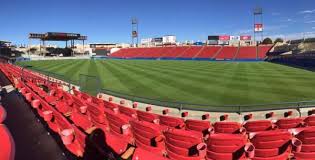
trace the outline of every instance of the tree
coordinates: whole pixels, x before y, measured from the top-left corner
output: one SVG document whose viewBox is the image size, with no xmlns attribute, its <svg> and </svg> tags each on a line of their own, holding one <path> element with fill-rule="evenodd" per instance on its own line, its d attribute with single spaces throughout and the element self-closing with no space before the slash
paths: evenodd
<svg viewBox="0 0 315 160">
<path fill-rule="evenodd" d="M 274 42 L 275 44 L 279 42 L 279 43 L 283 43 L 285 41 L 281 38 L 277 38 Z"/>
<path fill-rule="evenodd" d="M 263 44 L 272 44 L 273 43 L 271 38 L 268 37 L 264 39 L 262 43 Z"/>
</svg>

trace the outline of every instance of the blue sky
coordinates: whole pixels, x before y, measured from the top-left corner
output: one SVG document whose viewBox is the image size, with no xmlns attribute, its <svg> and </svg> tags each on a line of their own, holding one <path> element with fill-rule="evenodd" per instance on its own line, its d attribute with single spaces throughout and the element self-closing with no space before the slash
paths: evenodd
<svg viewBox="0 0 315 160">
<path fill-rule="evenodd" d="M 0 13 L 1 17 L 0 30 L 0 40 L 9 40 L 16 44 L 28 43 L 27 35 L 31 32 L 36 32 L 43 33 L 48 31 L 65 32 L 74 32 L 81 33 L 88 36 L 88 42 L 130 42 L 130 36 L 131 28 L 130 21 L 131 17 L 137 17 L 139 20 L 139 34 L 140 38 L 156 37 L 171 34 L 176 35 L 179 41 L 192 40 L 205 40 L 208 35 L 226 34 L 231 35 L 247 35 L 252 34 L 253 18 L 251 11 L 257 6 L 261 6 L 264 11 L 265 36 L 291 38 L 302 37 L 304 32 L 306 36 L 315 36 L 315 0 L 215 0 L 122 0 L 55 0 L 51 1 L 43 0 L 0 0 Z"/>
</svg>

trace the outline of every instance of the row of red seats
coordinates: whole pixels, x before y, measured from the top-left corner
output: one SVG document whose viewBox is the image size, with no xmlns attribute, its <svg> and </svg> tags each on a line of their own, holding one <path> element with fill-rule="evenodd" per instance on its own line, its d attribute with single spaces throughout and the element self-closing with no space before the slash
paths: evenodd
<svg viewBox="0 0 315 160">
<path fill-rule="evenodd" d="M 161 47 L 139 48 L 125 48 L 111 54 L 109 57 L 116 58 L 174 58 L 205 58 L 212 59 L 210 58 L 221 59 L 254 59 L 258 58 L 259 59 L 263 59 L 272 46 L 267 45 L 265 46 L 257 46 L 259 47 L 253 46 L 238 47 L 224 46 L 190 46 L 168 47 Z"/>
<path fill-rule="evenodd" d="M 6 116 L 6 112 L 4 108 L 0 105 L 0 160 L 14 160 L 15 154 L 15 144 L 10 132 L 3 122 L 5 120 Z"/>
<path fill-rule="evenodd" d="M 133 158 L 138 159 L 162 159 L 166 158 L 173 159 L 238 159 L 242 158 L 263 159 L 286 159 L 293 156 L 297 159 L 314 158 L 314 142 L 312 140 L 315 135 L 314 128 L 309 126 L 315 125 L 314 116 L 310 116 L 305 118 L 291 118 L 281 119 L 274 123 L 268 120 L 258 121 L 249 121 L 242 125 L 236 122 L 217 122 L 212 125 L 208 120 L 187 120 L 166 115 L 167 110 L 163 111 L 165 115 L 161 115 L 150 113 L 150 106 L 144 111 L 137 110 L 135 103 L 133 108 L 123 106 L 123 100 L 121 105 L 112 103 L 110 99 L 106 101 L 75 90 L 74 91 L 74 97 L 58 88 L 50 91 L 50 96 L 56 97 L 58 101 L 55 105 L 58 111 L 66 115 L 71 112 L 70 118 L 77 126 L 86 130 L 95 126 L 104 130 L 106 138 L 106 142 L 116 154 L 121 154 L 127 151 L 128 144 L 136 147 Z M 31 86 L 38 94 L 42 94 L 37 87 L 28 81 L 27 86 Z M 247 143 L 249 140 L 251 144 Z"/>
</svg>

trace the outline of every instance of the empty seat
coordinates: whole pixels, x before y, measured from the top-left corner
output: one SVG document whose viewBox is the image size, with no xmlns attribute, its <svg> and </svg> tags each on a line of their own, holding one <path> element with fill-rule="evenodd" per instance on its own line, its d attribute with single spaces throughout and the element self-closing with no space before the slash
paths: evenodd
<svg viewBox="0 0 315 160">
<path fill-rule="evenodd" d="M 251 143 L 255 146 L 255 155 L 253 159 L 258 160 L 268 159 L 269 160 L 284 160 L 288 159 L 290 151 L 291 151 L 291 143 L 292 135 L 286 130 L 277 130 L 273 131 L 266 131 L 258 132 L 254 134 L 250 134 L 250 139 Z"/>
<path fill-rule="evenodd" d="M 131 118 L 137 118 L 137 115 L 135 114 L 137 114 L 135 109 L 122 106 L 123 105 L 118 105 L 119 111 L 120 113 L 125 115 Z"/>
<path fill-rule="evenodd" d="M 14 160 L 15 154 L 15 144 L 10 132 L 9 131 L 5 125 L 1 123 L 5 120 L 6 116 L 6 112 L 4 108 L 0 105 L 0 160 Z"/>
<path fill-rule="evenodd" d="M 177 117 L 161 115 L 160 117 L 159 115 L 160 123 L 159 121 L 160 125 L 167 127 L 181 129 L 183 129 L 185 126 L 184 120 L 181 118 L 177 118 Z"/>
<path fill-rule="evenodd" d="M 308 127 L 304 128 L 292 129 L 294 133 L 296 138 L 297 138 L 301 141 L 302 145 L 301 148 L 299 152 L 295 152 L 294 155 L 296 159 L 315 159 L 315 127 Z"/>
<path fill-rule="evenodd" d="M 215 122 L 213 126 L 214 128 L 214 132 L 217 133 L 229 133 L 233 134 L 244 133 L 245 131 L 242 127 L 240 123 L 234 122 L 216 122 L 216 124 Z"/>
<path fill-rule="evenodd" d="M 245 159 L 250 158 L 245 155 L 246 152 L 250 153 L 247 155 L 253 155 L 254 151 L 254 147 L 250 144 L 247 144 L 247 138 L 245 135 L 237 134 L 211 134 L 208 141 L 207 146 L 207 159 L 212 160 L 232 160 Z"/>
<path fill-rule="evenodd" d="M 203 137 L 201 133 L 199 134 L 190 131 L 174 129 L 169 129 L 171 130 L 167 130 L 164 134 L 166 138 L 165 143 L 167 155 L 170 159 L 179 160 L 197 160 L 204 159 L 206 155 L 206 144 L 202 142 Z"/>
<path fill-rule="evenodd" d="M 138 160 L 154 159 L 158 159 L 163 157 L 164 149 L 164 140 L 163 136 L 162 131 L 159 125 L 158 125 L 143 121 L 131 120 L 130 123 L 134 138 L 135 138 L 135 144 L 137 148 L 136 149 L 133 156 L 133 159 Z"/>
<path fill-rule="evenodd" d="M 105 116 L 105 108 L 101 106 L 99 106 L 93 103 L 87 102 L 87 114 L 92 123 L 98 128 L 102 129 L 104 132 L 108 130 L 108 122 Z"/>
<path fill-rule="evenodd" d="M 106 118 L 108 121 L 109 125 L 109 129 L 110 131 L 105 133 L 105 140 L 107 145 L 111 147 L 115 154 L 119 155 L 126 151 L 128 144 L 130 144 L 132 139 L 132 134 L 130 129 L 129 118 L 124 115 L 119 113 L 115 113 L 110 110 L 105 110 Z"/>
<path fill-rule="evenodd" d="M 159 115 L 153 113 L 141 111 L 139 110 L 136 111 L 138 119 L 138 120 L 143 121 L 149 122 L 152 123 L 159 123 Z"/>
<path fill-rule="evenodd" d="M 306 117 L 304 120 L 306 126 L 315 126 L 315 115 L 311 115 L 311 116 Z"/>
<path fill-rule="evenodd" d="M 274 129 L 275 127 L 270 120 L 257 120 L 253 121 L 247 121 L 243 126 L 246 130 L 247 132 L 251 132 L 266 131 Z"/>
<path fill-rule="evenodd" d="M 211 133 L 213 129 L 210 123 L 210 121 L 206 120 L 199 120 L 187 119 L 185 122 L 186 126 L 185 124 L 186 130 L 189 130 L 198 132 L 203 133 L 204 136 L 208 135 L 209 133 L 210 135 L 210 131 Z"/>
<path fill-rule="evenodd" d="M 87 105 L 78 98 L 74 96 L 72 96 L 73 100 L 73 108 L 70 119 L 74 122 L 74 124 L 80 127 L 84 130 L 86 130 L 90 129 L 93 125 L 93 124 L 89 119 L 88 115 L 87 114 Z"/>
<path fill-rule="evenodd" d="M 277 120 L 276 125 L 277 125 L 279 129 L 286 129 L 295 128 L 303 126 L 302 121 L 303 123 L 303 118 L 285 118 Z"/>
</svg>

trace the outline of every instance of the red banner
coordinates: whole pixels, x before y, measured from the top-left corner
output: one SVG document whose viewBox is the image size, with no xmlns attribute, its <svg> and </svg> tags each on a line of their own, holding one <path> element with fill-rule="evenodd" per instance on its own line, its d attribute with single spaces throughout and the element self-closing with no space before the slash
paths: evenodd
<svg viewBox="0 0 315 160">
<path fill-rule="evenodd" d="M 223 36 L 219 36 L 219 40 L 225 41 L 229 41 L 230 40 L 230 36 L 228 35 L 221 35 Z"/>
<path fill-rule="evenodd" d="M 251 40 L 251 36 L 247 35 L 245 36 L 240 36 L 240 40 L 245 40 L 243 41 L 250 40 Z"/>
</svg>

